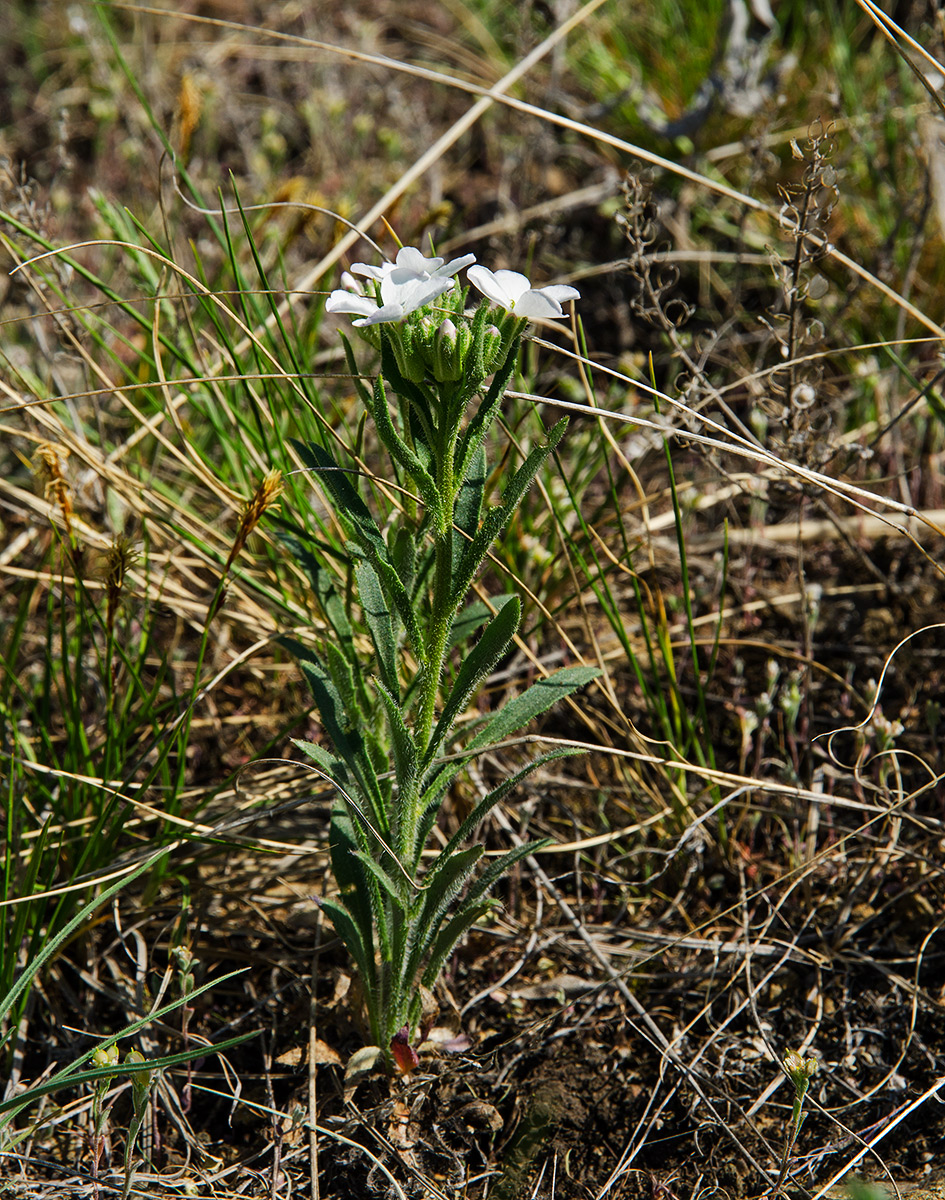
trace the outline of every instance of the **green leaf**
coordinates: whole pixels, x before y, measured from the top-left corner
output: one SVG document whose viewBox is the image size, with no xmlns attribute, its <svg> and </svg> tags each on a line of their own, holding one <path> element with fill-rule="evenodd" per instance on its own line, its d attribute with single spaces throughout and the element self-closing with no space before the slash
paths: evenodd
<svg viewBox="0 0 945 1200">
<path fill-rule="evenodd" d="M 371 855 L 362 851 L 355 851 L 354 856 L 360 864 L 374 879 L 382 890 L 390 899 L 397 908 L 403 910 L 405 907 L 402 895 L 402 889 L 398 888 L 397 882 L 385 868 Z"/>
<path fill-rule="evenodd" d="M 317 481 L 329 495 L 339 517 L 349 528 L 359 544 L 376 545 L 379 553 L 386 555 L 386 546 L 375 521 L 348 476 L 349 472 L 341 468 L 326 450 L 317 444 L 293 441 L 303 461 L 315 474 Z"/>
<path fill-rule="evenodd" d="M 454 620 L 450 633 L 449 646 L 453 648 L 469 637 L 492 616 L 493 610 L 506 600 L 508 596 L 501 596 L 493 599 L 492 606 L 481 600 L 474 601 L 463 609 Z"/>
<path fill-rule="evenodd" d="M 421 982 L 423 986 L 432 988 L 435 984 L 447 958 L 461 939 L 475 923 L 497 906 L 497 901 L 486 899 L 475 904 L 463 906 L 440 930 L 430 950 L 430 955 L 422 975 Z"/>
<path fill-rule="evenodd" d="M 77 914 L 53 937 L 48 940 L 40 953 L 26 965 L 14 984 L 0 1000 L 0 1017 L 5 1017 L 42 969 L 58 952 L 61 946 L 80 928 L 87 922 L 93 913 L 132 881 L 137 878 L 168 852 L 163 848 L 148 857 L 139 865 L 81 908 Z"/>
<path fill-rule="evenodd" d="M 350 343 L 347 337 L 342 332 L 340 336 L 344 348 L 346 360 L 351 378 L 354 384 L 359 397 L 366 408 L 370 410 L 371 404 L 371 394 L 362 381 L 360 371 Z"/>
<path fill-rule="evenodd" d="M 465 746 L 464 750 L 475 750 L 506 738 L 559 701 L 598 677 L 600 673 L 599 668 L 587 666 L 576 666 L 562 669 L 530 686 L 527 690 L 505 704 Z"/>
<path fill-rule="evenodd" d="M 45 1081 L 0 1103 L 0 1133 L 18 1113 L 39 1097 L 53 1092 L 64 1086 L 71 1086 L 80 1079 L 108 1077 L 116 1072 L 116 1067 L 109 1066 L 79 1073 L 81 1066 L 90 1060 L 97 1049 L 108 1048 L 123 1038 L 131 1036 L 143 1028 L 159 1021 L 164 1017 L 213 988 L 219 986 L 244 973 L 247 968 L 242 968 L 202 984 L 186 997 L 182 996 L 126 1025 L 121 1031 L 100 1040 Z M 217 1045 L 205 1046 L 168 1057 L 185 1062 L 195 1057 L 241 1042 L 254 1035 L 250 1033 L 229 1039 Z M 150 857 L 144 865 L 148 866 L 166 850 Z M 104 892 L 95 902 L 95 907 L 107 897 Z M 119 883 L 120 888 L 133 877 L 129 875 Z M 117 1064 L 117 1070 L 128 1069 L 124 1064 Z M 143 1069 L 155 1069 L 154 1064 L 146 1064 Z"/>
<path fill-rule="evenodd" d="M 363 725 L 363 712 L 357 694 L 354 670 L 360 664 L 351 662 L 336 642 L 326 638 L 321 646 L 325 656 L 327 671 L 339 697 L 346 731 L 360 729 Z"/>
<path fill-rule="evenodd" d="M 282 639 L 299 660 L 300 667 L 312 693 L 322 726 L 330 739 L 334 750 L 344 763 L 349 774 L 356 780 L 362 795 L 368 798 L 373 819 L 384 829 L 385 807 L 375 768 L 359 730 L 353 726 L 340 696 L 330 676 L 312 651 L 291 639 Z"/>
<path fill-rule="evenodd" d="M 335 749 L 352 771 L 357 771 L 357 760 L 360 747 L 360 736 L 350 722 L 340 695 L 331 677 L 313 652 L 297 643 L 295 653 L 299 660 L 299 665 L 311 692 L 323 727 Z"/>
<path fill-rule="evenodd" d="M 425 881 L 426 888 L 419 916 L 412 923 L 400 974 L 401 985 L 405 990 L 413 987 L 421 964 L 448 910 L 486 849 L 483 845 L 477 845 L 454 853 L 448 857 L 438 854 L 435 866 Z"/>
<path fill-rule="evenodd" d="M 377 679 L 376 684 L 378 693 L 386 709 L 394 755 L 400 803 L 409 802 L 409 798 L 413 793 L 418 763 L 418 753 L 415 741 L 405 722 L 399 703 L 390 693 L 381 681 Z"/>
<path fill-rule="evenodd" d="M 423 501 L 428 509 L 435 512 L 439 508 L 440 502 L 439 493 L 434 479 L 418 455 L 407 444 L 396 430 L 390 418 L 382 377 L 378 377 L 375 383 L 373 401 L 370 407 L 379 436 L 393 458 L 402 465 L 414 480 Z"/>
<path fill-rule="evenodd" d="M 494 376 L 491 384 L 476 412 L 469 421 L 458 442 L 456 461 L 458 474 L 461 478 L 466 476 L 470 464 L 482 445 L 488 431 L 500 410 L 500 404 L 515 368 L 517 355 L 510 351 L 504 364 Z M 475 340 L 481 345 L 481 337 Z"/>
<path fill-rule="evenodd" d="M 453 567 L 454 573 L 459 564 L 464 547 L 472 542 L 477 532 L 483 502 L 486 480 L 486 458 L 484 448 L 480 445 L 473 456 L 469 467 L 463 479 L 455 502 L 453 521 L 459 533 L 453 540 Z"/>
<path fill-rule="evenodd" d="M 331 782 L 346 784 L 348 779 L 348 772 L 342 760 L 334 756 L 324 746 L 302 739 L 293 739 L 293 744 L 303 751 L 329 778 Z"/>
<path fill-rule="evenodd" d="M 390 544 L 389 549 L 392 563 L 403 583 L 408 594 L 412 592 L 416 570 L 417 551 L 415 538 L 410 529 L 400 526 L 389 535 Z"/>
<path fill-rule="evenodd" d="M 333 805 L 329 836 L 329 848 L 332 873 L 340 891 L 346 910 L 366 938 L 365 945 L 373 945 L 373 933 L 367 932 L 376 928 L 382 943 L 386 943 L 387 931 L 378 886 L 372 873 L 367 870 L 358 854 L 363 851 L 369 855 L 377 844 L 375 838 L 340 796 Z"/>
<path fill-rule="evenodd" d="M 333 575 L 310 547 L 297 536 L 284 532 L 279 534 L 279 540 L 286 546 L 295 562 L 303 569 L 311 584 L 319 607 L 327 622 L 337 639 L 347 642 L 351 640 L 352 632 L 344 604 L 336 589 Z"/>
<path fill-rule="evenodd" d="M 361 923 L 353 917 L 346 903 L 339 903 L 329 899 L 321 900 L 321 906 L 330 918 L 337 934 L 348 951 L 357 968 L 365 992 L 369 993 L 376 988 L 376 980 L 374 964 L 373 931 L 370 923 L 366 928 L 362 928 Z"/>
<path fill-rule="evenodd" d="M 457 605 L 462 601 L 476 573 L 492 545 L 512 516 L 524 493 L 530 485 L 542 464 L 554 450 L 564 433 L 568 419 L 562 419 L 552 429 L 546 441 L 533 449 L 505 487 L 501 503 L 488 511 L 473 541 L 466 544 L 456 568 L 452 598 Z"/>
<path fill-rule="evenodd" d="M 508 777 L 481 799 L 461 824 L 447 844 L 440 853 L 444 855 L 450 854 L 471 836 L 478 825 L 499 802 L 539 767 L 551 761 L 584 753 L 576 748 L 563 748 L 548 753 L 539 757 L 514 774 Z"/>
<path fill-rule="evenodd" d="M 355 570 L 361 608 L 375 648 L 381 678 L 388 692 L 399 699 L 400 691 L 396 658 L 397 650 L 390 610 L 376 572 L 369 562 L 361 561 Z"/>
<path fill-rule="evenodd" d="M 474 903 L 484 896 L 507 871 L 518 862 L 529 855 L 539 851 L 550 843 L 551 839 L 546 838 L 527 843 L 515 848 L 492 862 L 483 872 L 473 885 L 466 899 L 466 903 Z"/>
<path fill-rule="evenodd" d="M 427 805 L 438 804 L 450 783 L 466 764 L 466 752 L 472 759 L 476 752 L 511 735 L 560 700 L 600 675 L 598 668 L 582 666 L 563 669 L 529 687 L 525 692 L 511 700 L 485 722 L 478 733 L 462 747 L 464 757 L 444 764 L 427 775 L 421 783 L 421 791 Z"/>
<path fill-rule="evenodd" d="M 521 614 L 521 604 L 517 596 L 506 597 L 496 614 L 485 628 L 478 642 L 462 663 L 455 682 L 432 735 L 424 757 L 424 766 L 428 765 L 474 693 L 493 670 L 508 648 L 518 628 Z"/>
<path fill-rule="evenodd" d="M 258 1036 L 258 1030 L 254 1029 L 216 1043 L 191 1045 L 189 1049 L 148 1059 L 140 1063 L 130 1063 L 127 1059 L 115 1064 L 83 1071 L 76 1070 L 78 1063 L 71 1063 L 69 1073 L 59 1072 L 51 1078 L 32 1086 L 0 1103 L 0 1114 L 10 1113 L 0 1123 L 1 1129 L 18 1113 L 41 1098 L 67 1086 L 73 1088 L 80 1084 L 172 1069 L 232 1048 Z M 160 1019 L 160 1015 L 178 1007 L 196 996 L 195 992 L 122 1030 L 118 1035 L 103 1041 L 97 1041 L 81 1061 L 87 1061 L 94 1051 L 129 1036 L 143 1025 Z M 25 1134 L 12 1131 L 4 1137 L 6 1146 L 17 1143 Z M 211 981 L 204 989 L 216 986 L 242 971 Z"/>
</svg>

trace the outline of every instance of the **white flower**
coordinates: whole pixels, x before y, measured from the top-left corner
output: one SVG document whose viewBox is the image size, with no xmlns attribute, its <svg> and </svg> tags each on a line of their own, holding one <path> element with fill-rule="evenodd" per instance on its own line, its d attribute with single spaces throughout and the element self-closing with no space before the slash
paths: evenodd
<svg viewBox="0 0 945 1200">
<path fill-rule="evenodd" d="M 352 323 L 358 327 L 402 320 L 411 313 L 434 300 L 452 287 L 456 273 L 476 259 L 472 254 L 447 262 L 441 258 L 427 258 L 414 247 L 402 247 L 394 263 L 386 262 L 379 267 L 361 263 L 352 264 L 350 276 L 346 271 L 341 281 L 354 291 L 335 290 L 326 304 L 326 311 L 358 315 L 363 318 Z M 380 304 L 363 295 L 353 274 L 371 279 L 380 284 Z"/>
<path fill-rule="evenodd" d="M 530 319 L 559 318 L 565 315 L 562 305 L 566 301 L 579 298 L 578 289 L 565 285 L 552 285 L 540 288 L 532 288 L 530 281 L 523 274 L 508 270 L 491 271 L 477 264 L 467 271 L 467 279 L 488 298 L 517 317 Z"/>
</svg>

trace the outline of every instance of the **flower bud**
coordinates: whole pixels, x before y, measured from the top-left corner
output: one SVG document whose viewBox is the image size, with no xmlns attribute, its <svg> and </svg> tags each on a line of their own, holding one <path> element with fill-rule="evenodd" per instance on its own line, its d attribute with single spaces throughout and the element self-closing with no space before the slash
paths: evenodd
<svg viewBox="0 0 945 1200">
<path fill-rule="evenodd" d="M 151 1086 L 152 1072 L 149 1070 L 133 1071 L 131 1075 L 133 1104 L 136 1115 L 142 1115 L 149 1097 Z M 134 1065 L 143 1064 L 147 1061 L 144 1056 L 139 1050 L 133 1049 L 127 1053 L 124 1060 L 126 1064 Z"/>
<path fill-rule="evenodd" d="M 99 1046 L 92 1052 L 91 1061 L 94 1067 L 102 1067 L 113 1066 L 118 1063 L 119 1053 L 117 1045 L 113 1044 L 109 1046 Z"/>
<path fill-rule="evenodd" d="M 797 1094 L 802 1097 L 807 1089 L 810 1079 L 817 1069 L 817 1061 L 812 1057 L 804 1059 L 797 1051 L 791 1050 L 786 1054 L 782 1063 L 783 1068 L 794 1086 Z"/>
<path fill-rule="evenodd" d="M 504 344 L 505 340 L 501 331 L 496 325 L 490 324 L 483 329 L 483 360 L 487 374 L 501 366 L 504 361 L 508 347 Z"/>
<path fill-rule="evenodd" d="M 452 320 L 448 318 L 440 324 L 436 334 L 433 370 L 437 381 L 454 381 L 461 378 L 463 369 L 464 349 L 464 341 L 468 346 L 469 331 L 465 325 L 458 329 Z"/>
<path fill-rule="evenodd" d="M 418 322 L 407 321 L 401 324 L 388 326 L 389 339 L 401 376 L 414 383 L 422 382 L 427 370 L 425 350 L 424 323 L 432 325 L 429 318 L 425 317 Z"/>
</svg>

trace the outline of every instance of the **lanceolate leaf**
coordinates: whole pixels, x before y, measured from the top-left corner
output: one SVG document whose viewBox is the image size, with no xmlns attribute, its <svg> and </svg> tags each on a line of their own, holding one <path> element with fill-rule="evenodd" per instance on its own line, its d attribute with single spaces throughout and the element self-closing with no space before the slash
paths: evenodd
<svg viewBox="0 0 945 1200">
<path fill-rule="evenodd" d="M 337 515 L 347 527 L 349 534 L 357 546 L 373 565 L 388 595 L 395 606 L 419 657 L 424 658 L 425 639 L 403 583 L 390 560 L 386 544 L 377 525 L 366 506 L 339 466 L 323 448 L 314 443 L 293 442 L 304 462 L 318 472 L 318 479 L 332 499 Z"/>
<path fill-rule="evenodd" d="M 293 739 L 293 743 L 315 762 L 318 767 L 328 776 L 329 781 L 346 785 L 349 777 L 344 763 L 319 744 L 301 739 Z"/>
<path fill-rule="evenodd" d="M 355 921 L 345 905 L 331 900 L 322 900 L 322 907 L 331 919 L 336 932 L 356 964 L 364 989 L 372 989 L 376 987 L 374 965 L 373 940 L 370 927 L 362 929 L 359 922 Z"/>
<path fill-rule="evenodd" d="M 333 575 L 323 564 L 310 547 L 304 544 L 300 538 L 289 534 L 281 534 L 280 539 L 290 550 L 293 557 L 305 572 L 311 583 L 319 607 L 337 639 L 347 644 L 351 642 L 352 632 L 344 604 L 336 589 Z"/>
<path fill-rule="evenodd" d="M 345 908 L 365 939 L 365 944 L 373 945 L 372 929 L 376 928 L 382 943 L 386 943 L 388 935 L 386 918 L 378 884 L 372 873 L 367 870 L 358 854 L 363 851 L 371 854 L 377 842 L 364 827 L 357 815 L 351 813 L 345 801 L 339 798 L 333 806 L 329 837 L 329 848 L 333 874 L 340 891 Z"/>
<path fill-rule="evenodd" d="M 478 845 L 454 853 L 448 858 L 439 856 L 433 873 L 424 880 L 427 888 L 424 894 L 420 912 L 412 924 L 401 969 L 401 977 L 405 986 L 409 987 L 416 976 L 450 905 L 466 882 L 484 851 L 484 846 Z"/>
<path fill-rule="evenodd" d="M 474 903 L 488 893 L 500 877 L 518 862 L 529 855 L 539 851 L 550 843 L 550 839 L 543 839 L 519 846 L 492 862 L 482 873 L 472 886 L 465 900 L 466 903 Z"/>
<path fill-rule="evenodd" d="M 396 657 L 397 651 L 390 611 L 375 570 L 368 562 L 362 561 L 355 570 L 362 610 L 376 651 L 380 675 L 389 693 L 399 698 L 399 686 Z"/>
<path fill-rule="evenodd" d="M 393 903 L 398 908 L 404 908 L 404 902 L 402 896 L 402 889 L 390 873 L 370 854 L 357 850 L 354 855 L 361 867 L 373 877 L 382 891 Z"/>
<path fill-rule="evenodd" d="M 580 750 L 567 748 L 563 748 L 541 756 L 513 775 L 508 777 L 484 797 L 480 801 L 469 814 L 440 853 L 445 856 L 450 854 L 472 835 L 478 825 L 499 802 L 539 767 L 551 761 L 580 754 Z"/>
<path fill-rule="evenodd" d="M 460 611 L 453 623 L 450 633 L 449 644 L 451 648 L 458 645 L 469 637 L 493 615 L 493 610 L 501 606 L 507 598 L 506 596 L 497 596 L 492 599 L 492 607 L 484 601 L 478 600 L 474 601 Z"/>
<path fill-rule="evenodd" d="M 460 475 L 465 478 L 470 462 L 479 449 L 491 425 L 498 413 L 501 400 L 515 368 L 516 355 L 512 353 L 494 376 L 491 385 L 476 412 L 470 420 L 459 441 L 457 455 L 457 468 Z"/>
<path fill-rule="evenodd" d="M 435 482 L 418 455 L 410 448 L 396 430 L 391 420 L 383 385 L 383 381 L 380 376 L 376 381 L 371 410 L 381 439 L 394 458 L 403 466 L 413 479 L 427 508 L 435 511 L 439 503 L 438 493 Z"/>
<path fill-rule="evenodd" d="M 474 924 L 493 909 L 497 902 L 486 899 L 474 904 L 466 904 L 441 928 L 434 941 L 422 977 L 423 986 L 433 988 L 446 960 L 460 940 Z"/>
<path fill-rule="evenodd" d="M 508 597 L 485 628 L 478 642 L 463 662 L 425 753 L 424 766 L 434 757 L 447 734 L 466 707 L 470 698 L 495 667 L 508 648 L 518 628 L 521 612 L 521 604 L 517 596 Z"/>
<path fill-rule="evenodd" d="M 563 435 L 568 421 L 563 419 L 552 428 L 546 442 L 532 450 L 505 488 L 501 504 L 488 511 L 476 536 L 471 543 L 467 543 L 460 557 L 455 573 L 453 597 L 457 604 L 464 598 L 475 574 L 492 545 L 512 516 L 524 493 L 533 480 L 545 459 L 552 453 Z"/>
<path fill-rule="evenodd" d="M 378 814 L 383 811 L 382 798 L 373 766 L 364 750 L 363 742 L 359 733 L 355 729 L 347 730 L 344 709 L 339 695 L 327 673 L 315 657 L 303 647 L 295 652 L 300 658 L 300 666 L 312 693 L 323 726 L 331 741 L 334 750 L 357 781 L 364 795 L 368 797 L 376 818 L 381 819 Z M 303 651 L 306 657 L 301 658 Z"/>
<path fill-rule="evenodd" d="M 458 531 L 453 540 L 453 566 L 454 572 L 459 563 L 464 547 L 474 539 L 477 531 L 483 502 L 486 479 L 486 458 L 484 449 L 480 446 L 474 455 L 460 487 L 454 510 L 454 523 Z"/>
<path fill-rule="evenodd" d="M 418 752 L 413 736 L 407 727 L 400 706 L 381 681 L 377 679 L 376 684 L 379 696 L 384 704 L 387 714 L 395 760 L 395 772 L 400 793 L 399 805 L 412 802 L 417 771 Z"/>
<path fill-rule="evenodd" d="M 563 669 L 529 687 L 525 692 L 509 701 L 501 710 L 488 719 L 478 732 L 463 748 L 464 755 L 468 752 L 471 759 L 475 752 L 510 736 L 561 699 L 569 695 L 598 676 L 598 668 L 583 666 Z M 465 768 L 466 757 L 429 770 L 421 784 L 421 791 L 428 805 L 438 802 L 455 776 Z"/>
<path fill-rule="evenodd" d="M 483 727 L 465 747 L 466 750 L 475 750 L 504 739 L 518 730 L 559 701 L 595 679 L 600 673 L 599 668 L 588 666 L 576 666 L 562 669 L 530 686 L 527 690 L 504 705 L 502 709 L 489 719 Z"/>
<path fill-rule="evenodd" d="M 345 730 L 360 729 L 363 725 L 363 713 L 357 694 L 353 665 L 338 644 L 327 639 L 324 644 L 325 663 L 328 673 L 341 701 L 341 713 Z"/>
</svg>

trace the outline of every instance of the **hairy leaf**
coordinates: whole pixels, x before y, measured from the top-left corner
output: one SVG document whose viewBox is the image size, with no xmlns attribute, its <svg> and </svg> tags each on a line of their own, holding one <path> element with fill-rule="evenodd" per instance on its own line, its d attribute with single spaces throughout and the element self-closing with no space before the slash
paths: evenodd
<svg viewBox="0 0 945 1200">
<path fill-rule="evenodd" d="M 507 650 L 518 628 L 521 612 L 521 604 L 517 596 L 506 597 L 498 611 L 485 628 L 478 642 L 463 661 L 452 689 L 435 728 L 425 755 L 424 766 L 434 757 L 442 742 L 466 707 L 471 697 L 492 671 Z"/>
</svg>

